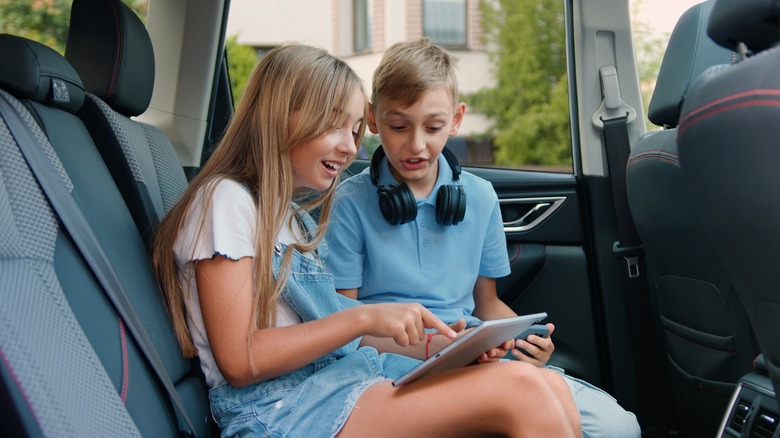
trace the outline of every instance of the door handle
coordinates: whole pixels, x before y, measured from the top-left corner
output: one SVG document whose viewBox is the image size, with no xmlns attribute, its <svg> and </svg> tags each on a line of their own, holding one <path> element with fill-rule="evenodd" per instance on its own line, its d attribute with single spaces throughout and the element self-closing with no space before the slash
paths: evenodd
<svg viewBox="0 0 780 438">
<path fill-rule="evenodd" d="M 500 203 L 504 209 L 508 210 L 510 206 L 517 205 L 523 212 L 519 218 L 503 222 L 504 231 L 509 233 L 516 232 L 527 231 L 535 227 L 539 224 L 554 211 L 565 201 L 566 197 L 559 197 L 531 198 L 500 199 Z"/>
</svg>

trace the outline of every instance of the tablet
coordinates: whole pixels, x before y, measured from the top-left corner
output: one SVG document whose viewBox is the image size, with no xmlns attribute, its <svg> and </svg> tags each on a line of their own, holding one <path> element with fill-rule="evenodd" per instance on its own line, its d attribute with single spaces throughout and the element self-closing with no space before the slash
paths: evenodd
<svg viewBox="0 0 780 438">
<path fill-rule="evenodd" d="M 399 386 L 409 383 L 435 371 L 442 371 L 466 366 L 474 362 L 480 355 L 510 339 L 514 338 L 526 330 L 532 325 L 537 323 L 548 316 L 545 312 L 540 313 L 494 320 L 484 322 L 456 340 L 436 354 L 394 381 L 392 386 Z"/>
</svg>

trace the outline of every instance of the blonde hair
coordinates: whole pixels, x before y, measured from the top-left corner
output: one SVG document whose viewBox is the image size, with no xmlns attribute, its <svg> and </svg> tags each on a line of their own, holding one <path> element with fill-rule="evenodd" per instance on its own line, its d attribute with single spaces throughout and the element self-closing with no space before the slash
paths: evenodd
<svg viewBox="0 0 780 438">
<path fill-rule="evenodd" d="M 458 101 L 457 59 L 441 47 L 432 43 L 427 37 L 411 42 L 399 42 L 387 49 L 373 76 L 371 104 L 375 107 L 380 98 L 410 106 L 417 101 L 422 93 L 428 90 L 436 88 L 445 88 L 449 93 L 454 106 Z"/>
<path fill-rule="evenodd" d="M 257 330 L 276 325 L 276 300 L 286 284 L 292 249 L 307 252 L 315 250 L 324 237 L 325 226 L 329 218 L 336 181 L 326 191 L 309 195 L 299 209 L 308 210 L 320 207 L 320 221 L 316 230 L 312 230 L 308 241 L 289 246 L 284 256 L 277 283 L 273 274 L 273 255 L 278 233 L 291 207 L 291 202 L 302 194 L 294 190 L 290 154 L 292 149 L 339 126 L 347 117 L 346 107 L 356 95 L 365 95 L 361 80 L 346 63 L 317 48 L 300 45 L 288 45 L 271 50 L 255 67 L 236 111 L 220 143 L 178 202 L 164 218 L 157 229 L 153 251 L 153 262 L 183 355 L 187 357 L 195 356 L 197 352 L 187 327 L 186 292 L 179 280 L 179 272 L 174 253 L 176 239 L 193 199 L 202 187 L 207 191 L 205 206 L 209 204 L 215 183 L 223 178 L 232 179 L 246 186 L 254 199 L 257 216 L 254 265 L 255 283 L 253 327 Z M 356 143 L 361 140 L 367 115 L 365 108 Z M 294 124 L 290 123 L 293 112 L 297 112 Z"/>
</svg>

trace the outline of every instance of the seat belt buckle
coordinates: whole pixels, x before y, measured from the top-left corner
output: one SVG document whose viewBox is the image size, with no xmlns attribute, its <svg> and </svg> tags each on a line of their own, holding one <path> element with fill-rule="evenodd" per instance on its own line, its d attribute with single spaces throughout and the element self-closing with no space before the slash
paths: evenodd
<svg viewBox="0 0 780 438">
<path fill-rule="evenodd" d="M 613 255 L 617 258 L 621 258 L 625 260 L 627 267 L 627 276 L 632 279 L 640 277 L 639 261 L 641 256 L 645 253 L 642 245 L 630 246 L 622 246 L 618 240 L 613 243 Z"/>
</svg>

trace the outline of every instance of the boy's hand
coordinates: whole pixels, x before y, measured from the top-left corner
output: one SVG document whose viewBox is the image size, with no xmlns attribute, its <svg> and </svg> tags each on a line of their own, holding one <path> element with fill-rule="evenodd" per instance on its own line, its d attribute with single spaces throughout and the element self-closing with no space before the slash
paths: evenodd
<svg viewBox="0 0 780 438">
<path fill-rule="evenodd" d="M 481 364 L 486 363 L 491 363 L 500 361 L 501 358 L 505 357 L 508 352 L 513 349 L 515 345 L 515 339 L 511 339 L 506 341 L 500 346 L 487 351 L 487 352 L 482 354 L 477 360 L 477 363 Z"/>
<path fill-rule="evenodd" d="M 546 365 L 555 349 L 551 336 L 555 328 L 554 324 L 548 322 L 546 325 L 549 330 L 548 337 L 542 337 L 535 335 L 530 335 L 524 340 L 516 340 L 514 347 L 511 351 L 512 355 L 519 360 L 533 364 L 539 367 Z M 517 348 L 521 348 L 530 354 L 532 357 L 527 356 Z"/>
</svg>

